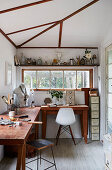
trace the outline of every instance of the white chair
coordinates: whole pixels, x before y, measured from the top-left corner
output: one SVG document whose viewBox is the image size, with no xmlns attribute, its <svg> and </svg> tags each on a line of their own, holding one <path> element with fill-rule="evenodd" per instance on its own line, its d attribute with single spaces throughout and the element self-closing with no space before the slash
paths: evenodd
<svg viewBox="0 0 112 170">
<path fill-rule="evenodd" d="M 76 120 L 73 109 L 71 108 L 60 108 L 57 115 L 56 120 L 57 123 L 60 124 L 57 134 L 56 139 L 56 146 L 58 142 L 58 140 L 60 135 L 65 131 L 70 134 L 73 140 L 73 141 L 75 145 L 75 141 L 70 125 L 73 125 L 71 124 L 75 123 Z M 62 132 L 60 131 L 63 130 Z"/>
</svg>

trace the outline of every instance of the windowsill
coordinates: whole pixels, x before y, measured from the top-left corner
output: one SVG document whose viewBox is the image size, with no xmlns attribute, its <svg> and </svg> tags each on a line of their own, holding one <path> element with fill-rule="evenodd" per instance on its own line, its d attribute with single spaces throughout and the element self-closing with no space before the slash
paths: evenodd
<svg viewBox="0 0 112 170">
<path fill-rule="evenodd" d="M 81 89 L 30 89 L 30 91 L 34 90 L 35 91 L 49 91 L 53 90 L 60 91 L 65 91 L 70 90 L 81 91 Z"/>
</svg>

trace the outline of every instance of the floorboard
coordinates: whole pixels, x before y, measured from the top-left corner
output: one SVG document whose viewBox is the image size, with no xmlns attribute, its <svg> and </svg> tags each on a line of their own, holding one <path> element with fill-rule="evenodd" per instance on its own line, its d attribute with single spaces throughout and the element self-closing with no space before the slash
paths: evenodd
<svg viewBox="0 0 112 170">
<path fill-rule="evenodd" d="M 80 140 L 76 140 L 76 146 L 74 145 L 72 140 L 70 139 L 59 139 L 59 142 L 57 146 L 54 146 L 54 152 L 57 166 L 57 170 L 104 170 L 104 158 L 103 147 L 101 143 L 97 141 L 98 142 L 88 142 L 88 144 L 85 144 L 84 141 Z M 12 158 L 6 157 L 0 162 L 0 170 L 15 170 L 16 168 L 16 158 Z M 46 158 L 51 161 L 52 161 L 50 150 L 47 149 L 42 152 L 42 156 Z M 44 163 L 46 162 L 42 161 L 42 165 L 39 168 L 39 170 L 42 170 L 48 166 L 49 166 L 49 163 Z M 28 166 L 36 170 L 36 162 L 33 162 Z M 54 167 L 50 169 L 52 170 L 56 169 Z M 30 159 L 26 159 L 27 162 Z M 25 169 L 28 170 L 28 168 Z"/>
</svg>

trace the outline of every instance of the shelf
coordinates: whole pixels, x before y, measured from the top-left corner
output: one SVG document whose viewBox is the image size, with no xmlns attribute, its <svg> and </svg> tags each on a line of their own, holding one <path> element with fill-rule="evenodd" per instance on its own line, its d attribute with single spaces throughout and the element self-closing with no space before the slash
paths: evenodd
<svg viewBox="0 0 112 170">
<path fill-rule="evenodd" d="M 101 66 L 98 64 L 94 64 L 96 65 L 16 65 L 14 66 L 21 67 L 92 67 Z"/>
</svg>

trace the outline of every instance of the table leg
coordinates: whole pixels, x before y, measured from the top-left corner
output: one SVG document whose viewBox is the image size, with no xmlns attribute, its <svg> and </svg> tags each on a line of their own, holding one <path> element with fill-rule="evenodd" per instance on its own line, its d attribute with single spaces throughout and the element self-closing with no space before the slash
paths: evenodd
<svg viewBox="0 0 112 170">
<path fill-rule="evenodd" d="M 83 124 L 84 138 L 86 144 L 87 144 L 87 140 L 88 126 L 88 111 L 84 110 L 83 111 Z"/>
<path fill-rule="evenodd" d="M 18 145 L 18 156 L 17 161 L 16 170 L 21 170 L 21 166 L 22 158 L 22 149 L 23 145 Z"/>
<path fill-rule="evenodd" d="M 38 139 L 38 133 L 39 125 L 35 124 L 35 139 Z M 40 121 L 38 119 L 38 117 L 36 121 Z"/>
<path fill-rule="evenodd" d="M 81 130 L 82 137 L 84 137 L 83 124 L 83 114 L 80 114 L 80 118 Z"/>
<path fill-rule="evenodd" d="M 26 152 L 26 143 L 24 143 L 22 149 L 22 170 L 25 170 L 25 164 Z"/>
<path fill-rule="evenodd" d="M 46 111 L 42 111 L 42 123 L 43 121 L 42 128 L 42 138 L 45 139 L 46 135 L 46 127 L 47 123 L 46 125 L 47 121 L 47 115 Z"/>
<path fill-rule="evenodd" d="M 23 145 L 18 145 L 18 154 L 17 163 L 16 170 L 21 170 L 21 166 L 22 166 L 22 170 L 25 170 L 25 165 L 26 151 L 26 144 L 21 144 Z"/>
</svg>

